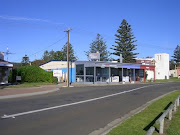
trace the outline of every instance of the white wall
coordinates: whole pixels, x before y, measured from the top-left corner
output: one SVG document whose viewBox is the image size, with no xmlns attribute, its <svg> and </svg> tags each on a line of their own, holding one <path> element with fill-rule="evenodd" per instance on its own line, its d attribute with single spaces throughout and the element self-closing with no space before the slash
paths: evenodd
<svg viewBox="0 0 180 135">
<path fill-rule="evenodd" d="M 152 80 L 150 79 L 154 80 L 154 71 L 152 70 L 146 70 L 147 75 L 148 73 L 147 80 Z"/>
<path fill-rule="evenodd" d="M 169 54 L 165 53 L 157 53 L 159 54 L 155 54 L 155 75 L 156 79 L 165 79 L 165 75 L 166 76 L 168 80 L 169 78 Z"/>
<path fill-rule="evenodd" d="M 44 64 L 39 67 L 45 70 L 57 69 L 62 68 L 67 68 L 67 62 L 65 61 L 51 61 L 49 62 Z M 69 68 L 71 68 L 71 62 L 69 62 Z M 73 69 L 75 65 L 73 61 L 72 66 Z"/>
<path fill-rule="evenodd" d="M 172 74 L 172 77 L 177 77 L 177 70 L 171 70 L 169 71 L 170 77 Z"/>
</svg>

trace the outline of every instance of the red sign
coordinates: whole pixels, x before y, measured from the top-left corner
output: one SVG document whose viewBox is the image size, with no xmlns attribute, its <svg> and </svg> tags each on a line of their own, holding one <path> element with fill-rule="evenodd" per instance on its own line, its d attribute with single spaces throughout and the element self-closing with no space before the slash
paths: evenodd
<svg viewBox="0 0 180 135">
<path fill-rule="evenodd" d="M 141 64 L 140 69 L 152 70 L 155 70 L 155 66 L 142 65 Z"/>
</svg>

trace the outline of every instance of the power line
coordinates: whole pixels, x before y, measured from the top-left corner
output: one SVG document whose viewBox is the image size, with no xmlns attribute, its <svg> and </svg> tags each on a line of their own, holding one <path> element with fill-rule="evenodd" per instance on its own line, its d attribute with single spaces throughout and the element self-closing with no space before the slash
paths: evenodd
<svg viewBox="0 0 180 135">
<path fill-rule="evenodd" d="M 139 42 L 138 46 L 145 46 L 149 48 L 155 47 L 160 49 L 169 50 L 173 50 L 176 48 L 167 47 L 163 47 L 158 45 L 150 44 L 151 43 L 137 41 L 138 44 Z M 81 34 L 81 33 L 81 32 L 85 32 L 85 34 L 90 35 L 88 36 L 90 37 L 95 37 L 97 33 L 98 33 L 100 32 L 95 32 L 86 30 L 78 27 L 75 27 L 74 29 L 76 32 L 77 33 Z M 114 41 L 116 37 L 113 35 L 114 36 L 111 35 L 105 34 L 101 32 L 100 34 L 102 35 L 104 40 L 108 39 L 112 39 L 114 37 Z M 82 34 L 83 34 L 84 35 L 83 33 Z"/>
<path fill-rule="evenodd" d="M 29 57 L 34 55 L 40 52 L 44 51 L 48 48 L 58 43 L 66 37 L 65 35 L 64 37 L 58 40 L 46 47 L 36 52 L 29 55 L 27 56 Z M 14 61 L 19 61 L 20 59 L 16 60 Z"/>
</svg>

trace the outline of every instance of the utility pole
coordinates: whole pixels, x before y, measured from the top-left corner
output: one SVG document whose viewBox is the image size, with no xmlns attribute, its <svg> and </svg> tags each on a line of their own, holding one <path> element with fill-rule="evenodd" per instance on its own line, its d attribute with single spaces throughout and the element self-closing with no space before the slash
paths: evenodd
<svg viewBox="0 0 180 135">
<path fill-rule="evenodd" d="M 69 87 L 69 34 L 70 30 L 73 30 L 69 28 L 69 29 L 63 32 L 67 32 L 68 36 L 67 47 L 67 87 Z"/>
</svg>

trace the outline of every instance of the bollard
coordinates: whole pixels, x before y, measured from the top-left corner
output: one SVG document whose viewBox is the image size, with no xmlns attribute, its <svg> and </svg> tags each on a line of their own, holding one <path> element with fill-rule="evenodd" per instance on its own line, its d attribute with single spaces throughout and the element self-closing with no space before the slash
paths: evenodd
<svg viewBox="0 0 180 135">
<path fill-rule="evenodd" d="M 177 102 L 177 106 L 179 106 L 179 97 L 178 95 Z"/>
<path fill-rule="evenodd" d="M 169 114 L 169 120 L 172 120 L 172 109 L 170 109 Z"/>
<path fill-rule="evenodd" d="M 146 135 L 152 135 L 155 130 L 155 127 L 151 126 L 149 130 L 147 131 Z"/>
<path fill-rule="evenodd" d="M 161 124 L 160 125 L 159 133 L 162 134 L 163 134 L 164 124 L 164 119 L 169 113 L 169 120 L 173 119 L 172 118 L 172 111 L 174 106 L 173 105 L 172 103 L 168 108 L 156 121 L 157 124 Z"/>
<path fill-rule="evenodd" d="M 160 128 L 159 133 L 162 134 L 163 134 L 164 124 L 164 120 L 163 118 L 160 122 Z"/>
<path fill-rule="evenodd" d="M 174 108 L 174 112 L 176 112 L 176 103 L 175 101 Z"/>
</svg>

